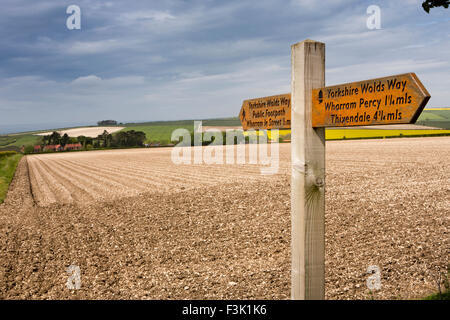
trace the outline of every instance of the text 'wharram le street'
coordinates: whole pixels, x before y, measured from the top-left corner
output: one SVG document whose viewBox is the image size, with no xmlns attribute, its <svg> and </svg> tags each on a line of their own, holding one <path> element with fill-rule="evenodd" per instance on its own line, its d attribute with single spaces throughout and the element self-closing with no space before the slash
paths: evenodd
<svg viewBox="0 0 450 320">
<path fill-rule="evenodd" d="M 290 128 L 291 124 L 291 95 L 289 94 L 280 95 L 267 97 L 248 100 L 244 101 L 241 109 L 240 116 L 241 122 L 244 130 L 253 129 L 275 129 Z"/>
</svg>

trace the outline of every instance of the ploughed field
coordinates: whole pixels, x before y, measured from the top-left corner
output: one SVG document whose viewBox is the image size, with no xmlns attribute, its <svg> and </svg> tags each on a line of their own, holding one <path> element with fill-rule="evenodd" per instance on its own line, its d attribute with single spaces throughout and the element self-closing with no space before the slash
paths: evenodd
<svg viewBox="0 0 450 320">
<path fill-rule="evenodd" d="M 232 159 L 236 164 L 232 165 L 223 165 L 199 163 L 194 163 L 195 153 L 205 151 L 200 147 L 187 147 L 191 160 L 188 164 L 175 164 L 171 159 L 172 148 L 133 149 L 105 151 L 47 154 L 29 156 L 27 160 L 30 173 L 31 187 L 35 202 L 40 206 L 46 206 L 56 203 L 64 204 L 73 203 L 84 205 L 99 201 L 107 201 L 147 193 L 161 193 L 168 194 L 194 188 L 232 183 L 261 181 L 266 178 L 260 174 L 260 166 L 256 164 L 249 164 L 249 155 L 247 149 L 245 164 L 237 164 L 236 156 Z M 280 163 L 277 177 L 287 176 L 289 167 L 289 154 L 287 150 L 288 146 L 283 144 L 280 154 Z M 222 146 L 213 148 L 223 150 L 222 162 L 225 163 L 226 151 Z M 238 150 L 234 147 L 236 155 Z"/>
<path fill-rule="evenodd" d="M 269 299 L 289 299 L 290 292 L 290 144 L 280 144 L 279 172 L 272 175 L 262 175 L 259 169 L 265 165 L 247 164 L 174 164 L 171 159 L 172 148 L 118 150 L 34 155 L 22 158 L 5 202 L 0 208 L 0 298 L 37 298 L 174 299 L 178 298 L 209 299 L 220 298 Z M 326 299 L 403 299 L 420 298 L 437 291 L 435 280 L 438 270 L 444 271 L 449 262 L 450 242 L 450 137 L 377 140 L 335 141 L 327 142 L 326 177 Z M 374 265 L 381 269 L 381 289 L 370 292 L 366 285 L 368 267 Z M 70 265 L 78 265 L 81 271 L 81 290 L 70 290 L 65 286 L 69 275 L 66 270 Z"/>
</svg>

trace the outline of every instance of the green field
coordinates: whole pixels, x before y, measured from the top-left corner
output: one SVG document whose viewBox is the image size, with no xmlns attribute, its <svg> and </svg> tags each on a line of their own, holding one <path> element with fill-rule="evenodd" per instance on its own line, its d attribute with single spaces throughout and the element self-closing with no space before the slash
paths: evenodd
<svg viewBox="0 0 450 320">
<path fill-rule="evenodd" d="M 167 126 L 174 127 L 172 126 L 183 127 L 193 127 L 194 121 L 196 120 L 177 120 L 175 121 L 156 121 L 137 123 L 127 123 L 123 124 L 127 129 L 130 128 L 140 126 Z M 224 118 L 212 119 L 200 120 L 203 126 L 239 126 L 241 125 L 240 121 L 238 117 L 231 117 L 229 118 Z"/>
<path fill-rule="evenodd" d="M 421 121 L 428 121 L 432 120 L 433 121 L 438 120 L 442 120 L 446 119 L 444 118 L 437 113 L 433 112 L 425 112 L 423 113 L 422 113 L 418 120 Z"/>
<path fill-rule="evenodd" d="M 6 146 L 10 145 L 16 142 L 16 139 L 12 137 L 8 136 L 0 136 L 0 148 Z"/>
<path fill-rule="evenodd" d="M 30 134 L 12 134 L 8 135 L 0 136 L 0 149 L 13 146 L 16 147 L 21 147 L 24 145 L 34 145 L 38 143 L 42 138 L 42 137 Z"/>
<path fill-rule="evenodd" d="M 21 154 L 7 155 L 2 155 L 0 152 L 0 204 L 4 201 L 10 184 L 14 175 L 18 163 L 22 156 Z"/>
<path fill-rule="evenodd" d="M 184 128 L 190 131 L 193 131 L 193 124 L 189 125 L 190 124 L 170 125 L 162 125 L 156 124 L 158 125 L 147 125 L 126 127 L 121 131 L 128 131 L 132 130 L 145 132 L 146 136 L 146 143 L 155 143 L 157 142 L 163 144 L 170 144 L 171 135 L 173 131 L 179 128 Z"/>
<path fill-rule="evenodd" d="M 12 145 L 20 147 L 24 145 L 34 145 L 38 143 L 42 138 L 41 136 L 38 136 L 30 134 L 26 134 L 24 135 L 17 135 L 11 136 L 16 140 Z"/>
<path fill-rule="evenodd" d="M 428 126 L 436 127 L 444 129 L 450 129 L 450 108 L 431 108 L 429 109 L 425 109 L 419 117 L 416 124 Z"/>
<path fill-rule="evenodd" d="M 124 124 L 125 128 L 121 131 L 130 131 L 128 130 L 143 131 L 146 135 L 146 143 L 156 143 L 167 144 L 171 143 L 170 139 L 173 131 L 179 128 L 183 128 L 188 130 L 188 131 L 192 132 L 194 128 L 194 120 L 182 120 L 178 121 L 163 121 L 139 123 L 130 123 Z M 240 126 L 240 120 L 236 117 L 232 118 L 214 119 L 201 120 L 203 126 Z"/>
</svg>

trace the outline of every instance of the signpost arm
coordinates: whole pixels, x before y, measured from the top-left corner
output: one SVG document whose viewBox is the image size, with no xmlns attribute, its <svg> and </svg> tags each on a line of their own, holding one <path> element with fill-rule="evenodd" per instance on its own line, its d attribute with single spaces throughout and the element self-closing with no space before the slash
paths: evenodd
<svg viewBox="0 0 450 320">
<path fill-rule="evenodd" d="M 291 281 L 291 299 L 324 299 L 325 291 L 325 268 L 324 264 L 325 252 L 325 221 L 324 217 L 325 207 L 325 128 L 312 128 L 312 101 L 311 92 L 314 88 L 325 87 L 325 44 L 310 40 L 306 40 L 291 46 L 292 81 L 291 85 L 292 89 L 291 98 L 292 103 L 291 152 L 292 167 L 291 184 L 291 252 L 292 258 Z"/>
</svg>

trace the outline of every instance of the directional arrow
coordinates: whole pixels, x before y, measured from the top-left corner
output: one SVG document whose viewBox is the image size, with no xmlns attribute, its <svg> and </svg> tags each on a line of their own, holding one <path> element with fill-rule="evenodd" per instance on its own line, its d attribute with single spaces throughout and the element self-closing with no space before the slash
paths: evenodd
<svg viewBox="0 0 450 320">
<path fill-rule="evenodd" d="M 430 98 L 429 93 L 414 73 L 407 73 L 398 75 L 320 88 L 312 90 L 312 127 L 333 127 L 393 124 L 402 124 L 415 123 Z M 244 100 L 240 113 L 240 119 L 244 130 L 253 129 L 291 129 L 291 93 L 280 95 Z"/>
<path fill-rule="evenodd" d="M 407 73 L 398 75 L 320 88 L 312 90 L 312 127 L 330 127 L 393 124 L 415 123 L 431 96 L 414 73 Z"/>
</svg>

